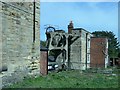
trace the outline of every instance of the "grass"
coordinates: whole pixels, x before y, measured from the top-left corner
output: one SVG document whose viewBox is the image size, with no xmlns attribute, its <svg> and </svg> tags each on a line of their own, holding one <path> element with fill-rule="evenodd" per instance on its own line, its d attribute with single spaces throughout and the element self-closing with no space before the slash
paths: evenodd
<svg viewBox="0 0 120 90">
<path fill-rule="evenodd" d="M 104 74 L 92 73 L 81 73 L 78 71 L 61 71 L 63 72 L 55 73 L 56 72 L 50 73 L 46 76 L 40 76 L 36 78 L 28 78 L 23 81 L 24 82 L 17 83 L 8 87 L 9 88 L 117 88 L 118 86 L 118 77 L 116 76 L 108 75 Z"/>
</svg>

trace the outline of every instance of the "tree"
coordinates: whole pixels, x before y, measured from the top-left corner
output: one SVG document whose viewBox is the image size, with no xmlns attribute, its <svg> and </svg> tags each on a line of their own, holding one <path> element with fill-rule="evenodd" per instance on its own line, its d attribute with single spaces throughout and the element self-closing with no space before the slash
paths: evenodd
<svg viewBox="0 0 120 90">
<path fill-rule="evenodd" d="M 118 58 L 120 58 L 120 47 L 119 49 Z"/>
<path fill-rule="evenodd" d="M 109 58 L 114 58 L 118 57 L 119 52 L 120 54 L 119 45 L 120 45 L 117 40 L 117 38 L 115 38 L 115 34 L 113 32 L 109 31 L 94 31 L 96 32 L 91 33 L 95 35 L 95 37 L 103 37 L 108 38 L 108 50 Z"/>
<path fill-rule="evenodd" d="M 41 48 L 45 48 L 46 46 L 46 41 L 40 40 L 40 46 Z"/>
</svg>

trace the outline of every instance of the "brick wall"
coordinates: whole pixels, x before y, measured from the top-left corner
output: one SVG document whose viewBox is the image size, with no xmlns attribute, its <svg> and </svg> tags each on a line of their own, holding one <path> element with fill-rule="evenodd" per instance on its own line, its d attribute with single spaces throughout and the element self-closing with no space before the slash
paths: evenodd
<svg viewBox="0 0 120 90">
<path fill-rule="evenodd" d="M 43 75 L 47 75 L 48 73 L 48 55 L 47 50 L 41 50 L 40 56 L 41 54 L 40 65 L 40 73 Z"/>
<path fill-rule="evenodd" d="M 90 47 L 91 45 L 90 52 L 90 61 L 91 59 L 90 66 L 93 67 L 106 67 L 106 65 L 108 62 L 108 57 L 107 59 L 108 55 L 108 52 L 107 54 L 108 51 L 107 52 L 108 49 L 108 44 L 107 46 L 108 43 L 106 38 L 93 38 L 95 37 L 91 38 L 91 43 Z"/>
</svg>

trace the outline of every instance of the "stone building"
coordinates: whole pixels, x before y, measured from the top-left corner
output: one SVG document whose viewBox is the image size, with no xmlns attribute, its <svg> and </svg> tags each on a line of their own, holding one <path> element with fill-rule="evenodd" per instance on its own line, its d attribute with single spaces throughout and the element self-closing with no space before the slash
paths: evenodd
<svg viewBox="0 0 120 90">
<path fill-rule="evenodd" d="M 90 68 L 90 39 L 92 35 L 91 33 L 86 30 L 82 28 L 74 28 L 73 23 L 72 25 L 72 21 L 68 26 L 68 32 L 70 35 L 71 33 L 73 37 L 68 41 L 72 44 L 69 44 L 69 50 L 70 54 L 69 52 L 69 57 L 71 68 L 72 69 L 79 69 L 84 70 L 88 68 Z"/>
<path fill-rule="evenodd" d="M 55 28 L 53 27 L 48 27 L 46 31 L 47 41 L 48 42 L 47 45 L 49 50 L 48 54 L 50 58 L 51 58 L 52 64 L 54 61 L 56 65 L 57 63 L 59 67 L 60 66 L 64 65 L 69 69 L 74 69 L 85 70 L 89 68 L 102 68 L 100 67 L 106 68 L 108 64 L 108 40 L 105 38 L 100 38 L 94 37 L 91 33 L 86 30 L 82 28 L 74 28 L 73 24 L 71 21 L 68 26 L 68 33 L 67 33 L 63 30 L 55 30 Z M 52 60 L 53 57 L 54 60 Z M 53 31 L 48 31 L 51 30 Z"/>
<path fill-rule="evenodd" d="M 73 24 L 71 21 L 70 24 L 68 26 L 68 33 L 64 32 L 66 31 L 60 30 L 55 30 L 55 29 L 52 31 L 46 33 L 47 37 L 47 39 L 49 51 L 52 51 L 54 54 L 55 60 L 56 62 L 59 66 L 64 64 L 66 65 L 68 69 L 77 69 L 84 70 L 88 68 L 90 68 L 90 41 L 91 33 L 82 28 L 75 28 L 74 29 Z M 48 53 L 49 55 L 51 54 L 49 53 Z M 49 28 L 51 28 L 50 26 Z"/>
<path fill-rule="evenodd" d="M 0 47 L 1 47 L 0 51 L 0 55 L 3 57 L 0 59 L 0 63 L 2 63 L 2 65 L 0 65 L 0 79 L 2 79 L 2 83 L 1 87 L 5 87 L 5 86 L 15 82 L 20 81 L 25 77 L 34 75 L 38 75 L 40 72 L 39 64 L 40 56 L 40 2 L 6 2 L 0 1 L 0 7 L 1 5 L 0 11 L 1 23 Z"/>
</svg>

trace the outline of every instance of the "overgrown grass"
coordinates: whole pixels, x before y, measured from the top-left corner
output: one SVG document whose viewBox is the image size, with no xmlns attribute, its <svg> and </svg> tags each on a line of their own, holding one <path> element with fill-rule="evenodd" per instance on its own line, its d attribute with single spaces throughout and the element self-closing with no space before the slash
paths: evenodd
<svg viewBox="0 0 120 90">
<path fill-rule="evenodd" d="M 63 72 L 55 73 L 56 72 L 50 73 L 46 76 L 42 76 L 35 78 L 28 78 L 23 81 L 24 82 L 17 83 L 13 85 L 9 86 L 9 88 L 117 88 L 118 86 L 118 76 L 107 75 L 105 74 L 89 73 L 82 73 L 78 71 L 61 71 Z"/>
</svg>

